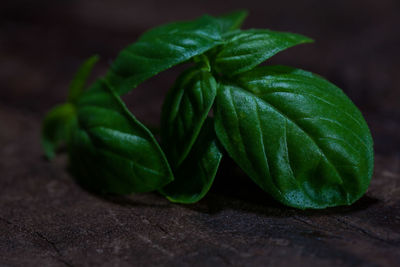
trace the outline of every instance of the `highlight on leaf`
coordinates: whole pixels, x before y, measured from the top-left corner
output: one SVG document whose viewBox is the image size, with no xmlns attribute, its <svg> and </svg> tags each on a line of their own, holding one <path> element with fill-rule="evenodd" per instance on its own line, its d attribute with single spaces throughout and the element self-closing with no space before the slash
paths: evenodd
<svg viewBox="0 0 400 267">
<path fill-rule="evenodd" d="M 102 193 L 124 194 L 157 191 L 173 202 L 186 204 L 200 201 L 207 193 L 212 185 L 224 154 L 228 154 L 258 186 L 284 205 L 302 209 L 317 209 L 352 204 L 366 192 L 372 176 L 374 162 L 373 141 L 368 127 L 361 113 L 344 92 L 320 76 L 295 68 L 283 66 L 257 66 L 276 54 L 296 45 L 312 42 L 310 38 L 298 34 L 260 29 L 241 30 L 240 27 L 247 15 L 247 11 L 236 11 L 217 17 L 206 15 L 191 21 L 169 23 L 149 30 L 135 42 L 121 51 L 104 77 L 98 79 L 85 91 L 86 81 L 98 57 L 89 58 L 78 71 L 71 84 L 67 102 L 57 106 L 46 115 L 42 128 L 42 144 L 47 157 L 52 158 L 60 144 L 66 143 L 70 168 L 77 181 L 90 190 Z M 127 109 L 120 96 L 136 88 L 139 84 L 163 71 L 182 63 L 189 63 L 189 68 L 182 73 L 167 94 L 162 110 L 161 127 L 161 147 L 151 132 Z"/>
<path fill-rule="evenodd" d="M 361 114 L 340 89 L 319 77 L 307 72 L 286 67 L 267 66 L 257 68 L 238 77 L 236 82 L 231 84 L 221 84 L 218 90 L 215 116 L 217 136 L 229 154 L 246 173 L 262 188 L 284 204 L 300 208 L 323 208 L 332 206 L 353 204 L 367 190 L 372 173 L 373 159 L 372 140 L 369 130 Z"/>
</svg>

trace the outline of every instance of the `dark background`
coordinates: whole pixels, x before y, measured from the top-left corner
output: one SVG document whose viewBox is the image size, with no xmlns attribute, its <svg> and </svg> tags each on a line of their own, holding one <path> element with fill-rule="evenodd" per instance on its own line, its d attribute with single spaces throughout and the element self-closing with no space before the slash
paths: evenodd
<svg viewBox="0 0 400 267">
<path fill-rule="evenodd" d="M 132 264 L 173 265 L 294 265 L 324 264 L 329 265 L 391 265 L 400 262 L 400 54 L 400 0 L 335 1 L 291 1 L 287 0 L 269 1 L 129 1 L 125 0 L 105 1 L 54 0 L 50 1 L 2 1 L 0 8 L 0 264 L 15 266 L 34 265 L 97 265 L 128 266 Z M 155 194 L 144 194 L 126 198 L 101 198 L 84 191 L 75 184 L 67 172 L 65 156 L 58 157 L 53 164 L 43 159 L 40 147 L 40 122 L 47 110 L 65 99 L 69 81 L 81 62 L 94 53 L 102 57 L 93 75 L 103 75 L 119 50 L 136 40 L 148 28 L 171 21 L 192 19 L 205 13 L 216 15 L 242 8 L 248 9 L 250 14 L 243 28 L 266 28 L 303 34 L 314 39 L 315 43 L 292 48 L 272 58 L 268 64 L 287 64 L 320 74 L 343 89 L 361 110 L 370 126 L 375 143 L 376 163 L 374 178 L 366 196 L 352 206 L 321 211 L 299 211 L 284 207 L 265 196 L 228 160 L 224 163 L 211 193 L 198 204 L 190 206 L 173 205 Z M 124 98 L 138 119 L 152 126 L 157 126 L 163 97 L 177 75 L 179 67 L 149 80 Z"/>
<path fill-rule="evenodd" d="M 269 63 L 285 64 L 309 70 L 322 75 L 343 89 L 362 111 L 373 128 L 377 151 L 385 150 L 400 150 L 400 136 L 395 133 L 400 116 L 400 77 L 399 72 L 400 52 L 400 2 L 395 0 L 339 1 L 291 1 L 287 0 L 271 1 L 135 1 L 121 0 L 111 1 L 77 0 L 39 1 L 19 1 L 2 1 L 0 9 L 0 85 L 0 104 L 31 112 L 40 116 L 55 104 L 64 100 L 68 83 L 77 68 L 82 61 L 93 54 L 98 53 L 102 59 L 96 70 L 96 75 L 104 74 L 110 63 L 121 49 L 134 41 L 145 30 L 160 24 L 177 20 L 189 20 L 206 13 L 216 15 L 242 8 L 248 9 L 250 14 L 243 28 L 263 28 L 300 33 L 315 39 L 315 43 L 292 48 L 274 57 Z M 177 74 L 171 75 L 165 74 L 151 80 L 135 91 L 127 101 L 136 115 L 149 123 L 158 124 L 159 110 L 163 96 Z M 381 133 L 380 127 L 390 128 L 385 133 Z M 385 126 L 375 125 L 383 122 Z"/>
</svg>

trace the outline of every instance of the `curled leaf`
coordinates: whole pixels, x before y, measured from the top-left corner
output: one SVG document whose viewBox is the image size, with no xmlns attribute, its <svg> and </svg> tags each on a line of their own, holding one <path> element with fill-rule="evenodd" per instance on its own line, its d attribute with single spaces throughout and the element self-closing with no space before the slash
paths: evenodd
<svg viewBox="0 0 400 267">
<path fill-rule="evenodd" d="M 195 67 L 186 71 L 178 78 L 176 83 L 166 97 L 163 107 L 161 123 L 161 135 L 164 148 L 172 165 L 177 166 L 185 159 L 196 139 L 207 116 L 210 111 L 215 99 L 217 88 L 217 83 L 211 74 L 204 68 Z"/>
<path fill-rule="evenodd" d="M 222 157 L 222 153 L 219 147 L 215 134 L 213 123 L 210 117 L 204 124 L 196 142 L 193 146 L 190 152 L 184 161 L 174 169 L 175 180 L 160 190 L 161 193 L 167 197 L 170 201 L 180 203 L 195 203 L 204 197 L 209 190 L 214 180 Z"/>
<path fill-rule="evenodd" d="M 92 190 L 111 193 L 126 194 L 134 192 L 145 192 L 157 190 L 174 179 L 168 163 L 162 151 L 151 132 L 132 115 L 114 91 L 106 82 L 98 81 L 95 85 L 96 90 L 89 90 L 82 95 L 77 103 L 77 115 L 78 121 L 71 138 L 69 149 L 71 168 L 81 183 Z"/>
</svg>

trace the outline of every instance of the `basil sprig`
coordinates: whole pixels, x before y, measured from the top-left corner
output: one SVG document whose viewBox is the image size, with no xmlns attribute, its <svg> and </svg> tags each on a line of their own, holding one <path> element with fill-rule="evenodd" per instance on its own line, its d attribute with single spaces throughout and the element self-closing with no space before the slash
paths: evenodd
<svg viewBox="0 0 400 267">
<path fill-rule="evenodd" d="M 47 157 L 52 158 L 58 146 L 64 142 L 67 146 L 71 170 L 79 183 L 96 192 L 124 194 L 157 190 L 171 201 L 181 203 L 195 203 L 205 196 L 212 184 L 225 151 L 257 185 L 283 204 L 301 209 L 312 208 L 317 209 L 341 205 L 350 205 L 362 196 L 368 188 L 373 170 L 373 141 L 368 127 L 361 113 L 342 90 L 315 74 L 286 66 L 257 66 L 274 55 L 293 46 L 313 41 L 307 37 L 296 34 L 254 29 L 246 30 L 238 29 L 248 13 L 240 11 L 218 17 L 204 16 L 192 21 L 172 23 L 155 28 L 145 33 L 134 43 L 121 51 L 106 75 L 93 83 L 88 90 L 84 90 L 87 78 L 98 57 L 93 57 L 84 63 L 71 84 L 67 103 L 58 106 L 48 113 L 43 123 L 42 143 Z M 157 142 L 152 133 L 131 114 L 119 97 L 128 92 L 147 79 L 182 62 L 191 62 L 192 66 L 182 73 L 168 93 L 163 106 L 161 120 L 161 147 Z"/>
</svg>

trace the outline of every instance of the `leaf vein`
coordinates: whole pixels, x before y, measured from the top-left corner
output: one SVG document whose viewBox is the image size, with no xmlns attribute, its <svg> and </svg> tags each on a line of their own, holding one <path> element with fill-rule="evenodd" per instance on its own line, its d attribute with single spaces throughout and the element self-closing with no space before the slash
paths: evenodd
<svg viewBox="0 0 400 267">
<path fill-rule="evenodd" d="M 299 129 L 309 138 L 311 139 L 318 149 L 323 156 L 332 167 L 339 176 L 339 177 L 343 183 L 342 177 L 341 179 L 340 173 L 336 167 L 331 161 L 327 155 L 325 155 L 325 154 L 321 148 L 312 136 L 309 134 L 292 119 L 275 106 L 270 103 L 264 99 L 260 98 L 255 94 L 249 91 L 245 91 L 242 89 L 243 91 L 248 93 L 253 96 L 258 98 L 261 100 L 290 122 L 292 123 Z"/>
</svg>

